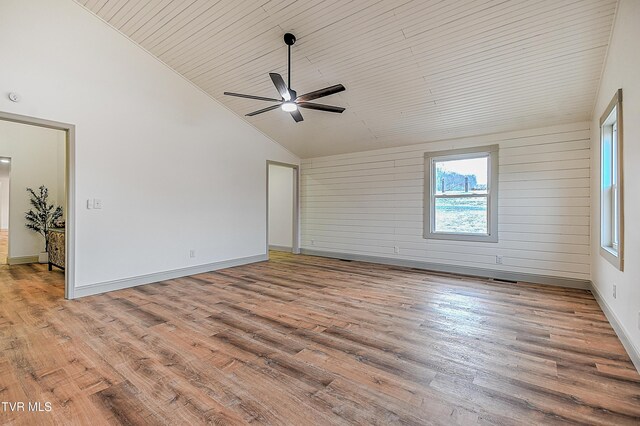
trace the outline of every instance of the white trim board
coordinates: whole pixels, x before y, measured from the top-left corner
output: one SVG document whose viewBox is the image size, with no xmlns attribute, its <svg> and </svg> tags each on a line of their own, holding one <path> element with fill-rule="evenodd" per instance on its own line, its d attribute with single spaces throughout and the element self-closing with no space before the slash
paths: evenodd
<svg viewBox="0 0 640 426">
<path fill-rule="evenodd" d="M 635 347 L 621 322 L 618 319 L 614 312 L 601 295 L 596 286 L 591 282 L 591 292 L 617 335 L 630 358 L 636 369 L 640 374 L 640 350 Z"/>
<path fill-rule="evenodd" d="M 157 282 L 189 276 L 242 265 L 269 260 L 266 254 L 258 255 L 200 265 L 155 273 L 129 278 L 110 281 L 83 286 L 76 287 L 74 296 L 76 298 L 94 295 L 112 291 L 124 289 Z"/>
<path fill-rule="evenodd" d="M 269 250 L 272 251 L 273 251 L 292 252 L 293 248 L 292 247 L 276 245 L 269 245 Z"/>
<path fill-rule="evenodd" d="M 405 267 L 449 273 L 513 281 L 517 281 L 540 284 L 589 290 L 591 289 L 591 285 L 590 281 L 577 279 L 548 276 L 487 269 L 452 265 L 384 257 L 314 250 L 310 249 L 301 249 L 301 254 L 358 261 Z"/>
<path fill-rule="evenodd" d="M 39 257 L 40 256 L 37 255 L 33 256 L 27 256 L 11 257 L 7 257 L 7 264 L 10 265 L 31 264 L 35 263 L 39 263 Z"/>
</svg>

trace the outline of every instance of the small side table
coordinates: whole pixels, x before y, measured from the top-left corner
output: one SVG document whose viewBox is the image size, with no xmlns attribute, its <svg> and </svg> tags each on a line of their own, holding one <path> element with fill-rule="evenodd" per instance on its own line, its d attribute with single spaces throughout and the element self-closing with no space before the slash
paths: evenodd
<svg viewBox="0 0 640 426">
<path fill-rule="evenodd" d="M 49 231 L 48 262 L 48 268 L 51 272 L 53 265 L 63 270 L 65 269 L 65 228 L 51 228 Z"/>
</svg>

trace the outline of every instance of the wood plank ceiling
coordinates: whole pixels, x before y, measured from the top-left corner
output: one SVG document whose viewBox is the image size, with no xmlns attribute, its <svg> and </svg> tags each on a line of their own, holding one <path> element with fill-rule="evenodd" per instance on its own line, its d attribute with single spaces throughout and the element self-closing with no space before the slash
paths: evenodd
<svg viewBox="0 0 640 426">
<path fill-rule="evenodd" d="M 576 122 L 590 118 L 618 0 L 323 0 L 76 0 L 279 143 L 303 158 L 405 145 L 442 139 Z M 224 96 L 224 90 L 270 97 L 278 97 L 267 73 L 276 71 L 286 77 L 286 48 L 281 37 L 289 30 L 299 38 L 292 52 L 292 86 L 300 94 L 338 83 L 345 84 L 347 91 L 321 100 L 325 103 L 347 107 L 342 115 L 303 109 L 305 121 L 296 124 L 288 114 L 278 109 L 250 118 L 243 114 L 265 107 L 270 103 Z"/>
</svg>

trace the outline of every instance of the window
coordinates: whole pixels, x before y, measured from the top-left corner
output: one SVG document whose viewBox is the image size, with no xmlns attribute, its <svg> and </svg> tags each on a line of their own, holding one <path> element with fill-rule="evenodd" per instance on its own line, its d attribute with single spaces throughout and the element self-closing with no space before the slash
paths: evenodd
<svg viewBox="0 0 640 426">
<path fill-rule="evenodd" d="M 425 153 L 425 200 L 424 238 L 493 242 L 498 242 L 498 145 L 481 147 Z"/>
<path fill-rule="evenodd" d="M 622 92 L 619 88 L 600 119 L 601 151 L 601 162 L 600 171 L 601 183 L 600 187 L 601 217 L 600 223 L 601 227 L 600 237 L 601 255 L 621 271 L 623 269 L 622 244 L 623 231 L 622 186 Z"/>
</svg>

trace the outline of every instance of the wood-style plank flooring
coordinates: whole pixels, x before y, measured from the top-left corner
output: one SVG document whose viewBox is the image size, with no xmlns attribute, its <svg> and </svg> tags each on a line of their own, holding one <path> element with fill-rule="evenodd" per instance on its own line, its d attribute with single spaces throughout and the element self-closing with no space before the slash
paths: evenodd
<svg viewBox="0 0 640 426">
<path fill-rule="evenodd" d="M 7 263 L 8 251 L 8 230 L 0 230 L 0 265 L 5 264 Z"/>
<path fill-rule="evenodd" d="M 0 412 L 0 424 L 32 425 L 37 424 L 289 424 L 293 425 L 392 424 L 640 424 L 640 377 L 589 291 L 524 284 L 510 284 L 394 267 L 272 252 L 273 260 L 71 301 L 63 300 L 63 274 L 59 271 L 47 272 L 44 265 L 0 266 L 0 401 L 52 403 L 52 412 L 21 413 Z"/>
</svg>

